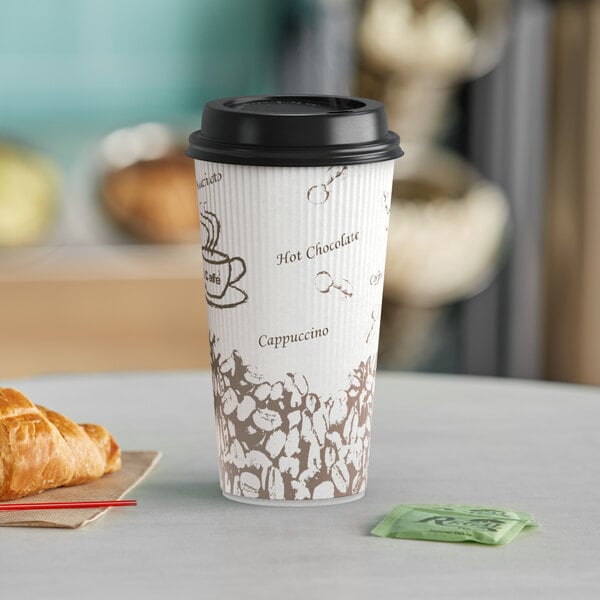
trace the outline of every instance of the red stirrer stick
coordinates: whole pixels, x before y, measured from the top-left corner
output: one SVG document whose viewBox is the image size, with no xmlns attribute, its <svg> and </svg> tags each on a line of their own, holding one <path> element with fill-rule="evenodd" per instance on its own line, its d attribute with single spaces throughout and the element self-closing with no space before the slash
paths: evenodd
<svg viewBox="0 0 600 600">
<path fill-rule="evenodd" d="M 92 501 L 70 502 L 53 502 L 41 503 L 15 504 L 0 504 L 0 511 L 31 510 L 66 509 L 102 508 L 107 507 L 136 506 L 137 500 L 107 500 L 105 501 Z"/>
</svg>

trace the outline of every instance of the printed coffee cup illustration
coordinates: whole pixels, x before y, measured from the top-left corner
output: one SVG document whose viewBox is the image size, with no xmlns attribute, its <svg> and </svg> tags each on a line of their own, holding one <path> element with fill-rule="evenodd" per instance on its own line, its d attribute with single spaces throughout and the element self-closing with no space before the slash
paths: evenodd
<svg viewBox="0 0 600 600">
<path fill-rule="evenodd" d="M 207 303 L 212 306 L 222 308 L 231 308 L 246 301 L 248 296 L 241 288 L 232 285 L 240 280 L 246 272 L 246 266 L 244 260 L 239 257 L 230 257 L 226 254 L 216 249 L 220 237 L 221 225 L 216 215 L 212 212 L 205 210 L 200 210 L 200 220 L 203 231 L 203 241 L 202 250 L 205 288 Z"/>
<path fill-rule="evenodd" d="M 363 497 L 367 486 L 381 300 L 388 220 L 394 160 L 402 155 L 397 134 L 389 131 L 383 105 L 369 99 L 321 96 L 262 96 L 213 100 L 204 107 L 201 129 L 191 134 L 188 154 L 195 159 L 201 228 L 220 486 L 225 496 L 236 501 L 272 505 L 341 503 Z"/>
<path fill-rule="evenodd" d="M 246 294 L 243 291 L 231 285 L 236 282 L 245 274 L 246 270 L 244 261 L 238 257 L 231 258 L 220 251 L 203 249 L 203 254 L 205 281 L 205 287 L 207 296 L 211 298 L 214 303 L 219 304 L 218 300 L 222 300 L 226 296 L 231 296 L 240 298 Z M 232 290 L 236 290 L 238 294 L 232 293 Z M 220 305 L 225 306 L 222 302 Z"/>
</svg>

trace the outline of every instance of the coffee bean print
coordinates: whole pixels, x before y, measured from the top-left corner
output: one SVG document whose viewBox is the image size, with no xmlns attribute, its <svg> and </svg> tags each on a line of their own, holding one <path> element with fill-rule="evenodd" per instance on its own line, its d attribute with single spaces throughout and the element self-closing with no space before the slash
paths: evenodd
<svg viewBox="0 0 600 600">
<path fill-rule="evenodd" d="M 316 486 L 313 492 L 312 497 L 314 499 L 328 499 L 334 497 L 335 492 L 333 483 L 330 481 L 324 481 Z"/>
<path fill-rule="evenodd" d="M 231 444 L 230 449 L 228 454 L 228 458 L 236 467 L 241 468 L 246 466 L 246 456 L 243 448 L 241 444 L 238 440 L 233 440 Z"/>
<path fill-rule="evenodd" d="M 252 473 L 248 472 L 242 472 L 240 475 L 240 486 L 242 495 L 246 497 L 253 498 L 258 498 L 260 491 L 261 487 L 261 483 L 258 477 Z"/>
<path fill-rule="evenodd" d="M 279 460 L 279 468 L 282 473 L 289 473 L 292 478 L 296 479 L 299 473 L 300 463 L 299 459 L 292 457 L 282 456 Z"/>
<path fill-rule="evenodd" d="M 313 428 L 313 432 L 315 435 L 320 446 L 324 446 L 326 433 L 327 433 L 327 422 L 324 408 L 321 408 L 313 414 L 312 420 Z"/>
<path fill-rule="evenodd" d="M 233 413 L 236 409 L 238 405 L 237 395 L 233 389 L 228 388 L 223 395 L 223 411 L 225 415 L 229 415 Z"/>
<path fill-rule="evenodd" d="M 271 388 L 270 395 L 270 399 L 275 401 L 280 399 L 283 397 L 283 393 L 284 389 L 283 384 L 281 381 L 277 381 Z"/>
<path fill-rule="evenodd" d="M 349 471 L 347 465 L 343 461 L 339 461 L 332 466 L 331 473 L 331 477 L 334 484 L 338 491 L 343 494 L 347 493 L 350 482 L 350 478 Z"/>
<path fill-rule="evenodd" d="M 346 392 L 339 391 L 332 400 L 332 402 L 329 414 L 329 419 L 331 424 L 336 425 L 343 422 L 346 418 L 348 413 L 348 398 Z"/>
<path fill-rule="evenodd" d="M 288 424 L 288 429 L 290 430 L 300 423 L 301 419 L 301 414 L 300 410 L 296 410 L 287 414 Z"/>
<path fill-rule="evenodd" d="M 300 433 L 298 427 L 294 427 L 294 428 L 290 430 L 286 437 L 286 441 L 284 445 L 284 452 L 286 456 L 293 456 L 300 452 L 300 448 L 299 444 L 300 440 Z"/>
<path fill-rule="evenodd" d="M 331 446 L 326 446 L 324 453 L 324 461 L 327 469 L 331 469 L 337 460 L 337 453 L 335 449 Z"/>
<path fill-rule="evenodd" d="M 266 409 L 257 409 L 252 416 L 253 421 L 257 428 L 267 431 L 272 431 L 280 426 L 282 421 L 281 417 L 278 412 Z"/>
<path fill-rule="evenodd" d="M 282 451 L 284 446 L 287 439 L 285 432 L 281 430 L 277 430 L 272 433 L 268 438 L 266 443 L 265 448 L 268 454 L 272 458 L 276 458 Z"/>
<path fill-rule="evenodd" d="M 308 411 L 311 414 L 315 412 L 317 406 L 318 398 L 315 394 L 309 394 L 306 399 L 305 404 Z"/>
<path fill-rule="evenodd" d="M 331 394 L 320 396 L 311 389 L 310 383 L 302 373 L 290 372 L 277 381 L 266 381 L 258 369 L 245 363 L 237 350 L 223 358 L 217 352 L 217 338 L 211 334 L 212 373 L 220 462 L 220 480 L 224 491 L 230 494 L 258 499 L 285 500 L 310 500 L 338 498 L 365 491 L 375 370 L 375 356 L 371 357 L 349 372 L 346 387 Z"/>
<path fill-rule="evenodd" d="M 275 467 L 270 467 L 269 472 L 267 483 L 267 488 L 270 499 L 277 500 L 281 500 L 285 499 L 285 487 L 283 478 L 279 470 Z"/>
<path fill-rule="evenodd" d="M 296 480 L 291 480 L 291 486 L 293 491 L 293 495 L 292 499 L 297 500 L 306 500 L 311 498 L 311 494 L 308 488 L 304 482 Z"/>
<path fill-rule="evenodd" d="M 257 400 L 264 401 L 269 397 L 272 391 L 270 384 L 266 383 L 262 383 L 258 385 L 254 391 L 254 395 Z"/>
<path fill-rule="evenodd" d="M 237 407 L 236 412 L 237 419 L 241 422 L 245 422 L 252 413 L 256 407 L 256 402 L 253 397 L 246 395 Z"/>
<path fill-rule="evenodd" d="M 233 371 L 235 364 L 232 356 L 224 361 L 223 362 L 220 366 L 220 372 L 223 373 L 229 373 Z"/>
<path fill-rule="evenodd" d="M 251 366 L 247 366 L 244 375 L 244 377 L 247 382 L 253 384 L 259 384 L 262 378 L 260 374 L 256 368 Z"/>
</svg>

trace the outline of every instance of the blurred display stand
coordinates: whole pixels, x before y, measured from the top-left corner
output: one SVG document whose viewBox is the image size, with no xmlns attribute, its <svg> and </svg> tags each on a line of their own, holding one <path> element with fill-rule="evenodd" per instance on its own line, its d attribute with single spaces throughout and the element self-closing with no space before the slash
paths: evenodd
<svg viewBox="0 0 600 600">
<path fill-rule="evenodd" d="M 502 188 L 484 177 L 452 142 L 465 136 L 465 117 L 462 96 L 466 83 L 480 78 L 497 67 L 504 54 L 511 27 L 511 7 L 509 1 L 385 0 L 366 0 L 358 31 L 360 58 L 358 64 L 357 86 L 359 95 L 379 98 L 385 103 L 391 129 L 400 132 L 407 155 L 398 163 L 392 196 L 379 364 L 383 367 L 458 372 L 472 372 L 463 352 L 464 307 L 492 283 L 507 260 L 511 241 L 510 206 Z"/>
<path fill-rule="evenodd" d="M 501 186 L 509 199 L 512 218 L 511 246 L 505 267 L 490 287 L 461 307 L 461 337 L 464 371 L 469 373 L 543 379 L 544 329 L 543 322 L 545 309 L 543 295 L 545 271 L 544 248 L 548 170 L 548 132 L 552 126 L 550 96 L 552 77 L 551 62 L 553 50 L 552 36 L 556 3 L 548 0 L 529 0 L 525 2 L 513 1 L 509 43 L 503 57 L 495 70 L 469 84 L 467 91 L 468 124 L 467 154 L 472 163 L 488 178 Z"/>
<path fill-rule="evenodd" d="M 42 230 L 34 242 L 6 242 L 0 252 L 1 331 L 0 377 L 43 372 L 149 368 L 195 368 L 208 366 L 199 244 L 189 233 L 189 209 L 196 200 L 188 193 L 181 168 L 165 164 L 170 152 L 184 146 L 186 134 L 197 127 L 203 102 L 214 97 L 260 93 L 325 93 L 365 95 L 385 102 L 391 128 L 399 132 L 407 155 L 397 163 L 391 207 L 379 365 L 388 368 L 531 377 L 544 377 L 544 233 L 552 30 L 557 5 L 585 5 L 578 0 L 252 0 L 231 0 L 79 3 L 72 1 L 46 7 L 28 0 L 7 3 L 0 26 L 0 218 L 2 213 L 2 161 L 40 183 L 29 191 L 30 216 Z M 155 169 L 177 180 L 176 191 L 164 191 L 168 198 L 185 197 L 186 210 L 156 216 L 156 192 L 135 187 L 137 162 L 106 159 L 108 146 L 140 160 L 156 160 Z M 140 151 L 140 128 L 168 133 L 169 143 L 154 158 Z M 553 164 L 564 165 L 568 155 L 560 155 Z M 160 136 L 144 146 L 160 147 Z M 157 229 L 155 218 L 172 225 Z M 14 153 L 3 158 L 2 143 Z M 25 153 L 15 160 L 15 148 Z"/>
<path fill-rule="evenodd" d="M 541 0 L 375 0 L 345 3 L 334 0 L 305 0 L 301 31 L 291 38 L 286 55 L 287 89 L 356 94 L 380 99 L 387 106 L 390 128 L 399 132 L 407 155 L 398 162 L 392 201 L 379 363 L 380 367 L 536 378 L 551 375 L 544 367 L 545 270 L 544 241 L 548 171 L 548 131 L 551 126 L 549 92 L 551 88 L 554 18 L 559 4 L 581 14 L 592 11 L 595 3 Z M 355 48 L 349 48 L 340 42 L 355 25 Z M 349 75 L 348 63 L 354 63 L 354 76 Z M 318 27 L 310 18 L 320 18 Z"/>
</svg>

